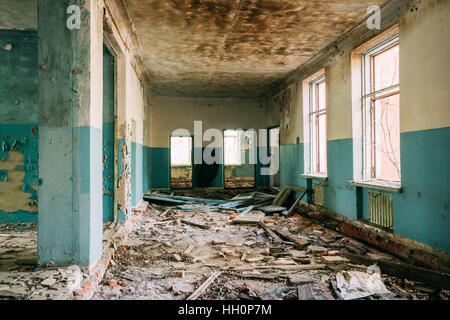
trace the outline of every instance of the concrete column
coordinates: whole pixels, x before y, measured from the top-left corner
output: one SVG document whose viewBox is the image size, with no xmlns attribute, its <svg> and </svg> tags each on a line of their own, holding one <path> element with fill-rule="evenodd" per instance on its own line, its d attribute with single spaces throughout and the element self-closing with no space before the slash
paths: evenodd
<svg viewBox="0 0 450 320">
<path fill-rule="evenodd" d="M 130 74 L 132 70 L 130 57 L 128 53 L 125 53 L 117 58 L 117 94 L 118 104 L 117 108 L 118 140 L 118 179 L 117 183 L 118 187 L 116 195 L 118 202 L 118 221 L 126 221 L 131 210 L 131 126 L 127 112 L 127 106 L 132 106 L 132 98 L 129 93 L 130 92 Z"/>
<path fill-rule="evenodd" d="M 97 0 L 70 1 L 38 0 L 38 39 L 39 83 L 39 175 L 42 180 L 39 193 L 38 261 L 40 265 L 62 265 L 77 264 L 90 267 L 100 259 L 102 244 L 102 70 L 103 48 L 102 11 Z M 72 14 L 65 13 L 70 5 L 78 5 L 81 13 L 81 28 L 69 30 L 66 25 L 66 21 Z"/>
</svg>

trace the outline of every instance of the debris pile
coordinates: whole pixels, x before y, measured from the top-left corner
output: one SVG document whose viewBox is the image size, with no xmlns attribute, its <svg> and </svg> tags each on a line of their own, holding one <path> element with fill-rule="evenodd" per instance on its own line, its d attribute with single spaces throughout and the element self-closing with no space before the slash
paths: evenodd
<svg viewBox="0 0 450 320">
<path fill-rule="evenodd" d="M 241 299 L 248 300 L 271 299 L 329 300 L 340 299 L 449 299 L 448 291 L 434 288 L 416 281 L 404 282 L 400 279 L 383 274 L 376 266 L 377 261 L 399 262 L 397 259 L 325 227 L 319 223 L 297 214 L 290 207 L 299 205 L 299 198 L 304 196 L 305 190 L 294 190 L 289 187 L 283 189 L 277 196 L 257 191 L 229 196 L 229 200 L 221 198 L 216 194 L 212 196 L 203 194 L 200 198 L 180 194 L 157 192 L 146 194 L 145 200 L 151 202 L 146 214 L 141 215 L 135 229 L 117 252 L 94 299 Z M 294 204 L 286 206 L 280 211 L 272 211 L 273 207 L 287 205 L 287 196 L 296 191 Z M 365 264 L 351 259 L 351 255 L 367 257 L 376 262 Z"/>
<path fill-rule="evenodd" d="M 83 278 L 83 274 L 78 266 L 71 266 L 66 268 L 48 269 L 37 270 L 33 272 L 0 272 L 0 300 L 4 299 L 31 300 L 63 300 L 70 299 L 74 290 L 79 287 Z"/>
</svg>

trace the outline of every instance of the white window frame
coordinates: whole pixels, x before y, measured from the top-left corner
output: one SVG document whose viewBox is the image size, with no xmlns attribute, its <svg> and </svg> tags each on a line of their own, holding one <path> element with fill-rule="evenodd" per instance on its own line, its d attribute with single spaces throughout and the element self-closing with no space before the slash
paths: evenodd
<svg viewBox="0 0 450 320">
<path fill-rule="evenodd" d="M 325 108 L 315 110 L 316 98 L 316 91 L 317 85 L 324 82 L 327 87 L 325 72 L 324 68 L 322 70 L 303 81 L 303 95 L 304 139 L 304 172 L 301 176 L 304 178 L 309 178 L 319 180 L 327 180 L 328 176 L 328 168 L 326 168 L 326 172 L 319 172 L 318 168 L 317 135 L 316 118 L 318 113 L 323 113 L 327 114 L 327 101 L 325 101 Z M 324 141 L 328 141 L 326 137 Z"/>
<path fill-rule="evenodd" d="M 401 181 L 389 181 L 377 179 L 375 177 L 373 160 L 374 154 L 373 131 L 372 98 L 374 95 L 384 93 L 395 95 L 396 94 L 400 94 L 400 82 L 395 85 L 375 91 L 372 91 L 372 85 L 374 80 L 373 67 L 373 57 L 395 46 L 399 45 L 399 36 L 396 35 L 368 50 L 362 54 L 362 96 L 361 100 L 362 104 L 361 110 L 362 118 L 362 141 L 363 139 L 362 148 L 362 177 L 363 181 L 371 181 L 378 184 L 381 183 L 397 188 L 401 186 Z"/>
</svg>

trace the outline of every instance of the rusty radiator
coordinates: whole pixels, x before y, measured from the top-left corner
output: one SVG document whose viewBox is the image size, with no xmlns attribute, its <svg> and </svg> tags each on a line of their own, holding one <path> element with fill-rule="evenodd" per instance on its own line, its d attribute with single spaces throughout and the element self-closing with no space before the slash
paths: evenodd
<svg viewBox="0 0 450 320">
<path fill-rule="evenodd" d="M 386 228 L 393 229 L 393 204 L 392 195 L 378 192 L 368 192 L 369 204 L 369 216 L 370 222 L 381 226 Z"/>
<path fill-rule="evenodd" d="M 313 184 L 314 198 L 314 203 L 317 205 L 323 206 L 324 204 L 324 184 L 322 183 L 315 183 Z"/>
</svg>

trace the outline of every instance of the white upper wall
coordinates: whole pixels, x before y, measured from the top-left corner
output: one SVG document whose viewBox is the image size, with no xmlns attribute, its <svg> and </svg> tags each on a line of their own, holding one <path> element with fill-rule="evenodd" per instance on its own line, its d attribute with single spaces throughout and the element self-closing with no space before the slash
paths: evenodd
<svg viewBox="0 0 450 320">
<path fill-rule="evenodd" d="M 169 145 L 169 137 L 174 130 L 182 128 L 189 130 L 194 135 L 194 121 L 203 121 L 203 132 L 211 128 L 215 128 L 220 130 L 227 129 L 263 129 L 279 123 L 279 113 L 275 110 L 269 109 L 263 101 L 252 99 L 220 98 L 207 98 L 175 97 L 157 96 L 152 99 L 150 111 L 151 117 L 151 130 L 150 135 L 151 147 L 162 147 L 167 148 Z"/>
<path fill-rule="evenodd" d="M 435 0 L 423 1 L 416 12 L 407 14 L 401 21 L 399 26 L 400 30 L 400 98 L 401 109 L 400 114 L 401 132 L 406 132 L 439 128 L 450 126 L 450 1 Z"/>
</svg>

